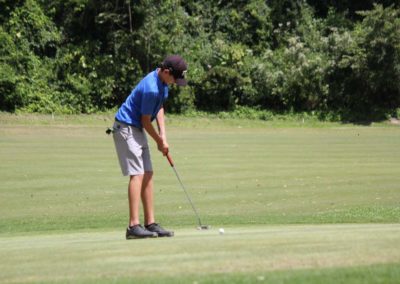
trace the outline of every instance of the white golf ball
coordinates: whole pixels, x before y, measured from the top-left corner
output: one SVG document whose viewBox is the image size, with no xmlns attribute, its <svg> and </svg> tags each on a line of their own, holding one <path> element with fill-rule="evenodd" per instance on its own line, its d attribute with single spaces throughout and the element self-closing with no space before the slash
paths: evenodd
<svg viewBox="0 0 400 284">
<path fill-rule="evenodd" d="M 221 235 L 225 233 L 223 232 L 225 232 L 223 228 L 221 228 L 219 230 L 219 234 Z"/>
</svg>

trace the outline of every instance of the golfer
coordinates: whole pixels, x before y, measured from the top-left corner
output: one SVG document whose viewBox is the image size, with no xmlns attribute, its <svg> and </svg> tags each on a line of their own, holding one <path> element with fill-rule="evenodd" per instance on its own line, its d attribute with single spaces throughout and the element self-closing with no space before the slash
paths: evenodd
<svg viewBox="0 0 400 284">
<path fill-rule="evenodd" d="M 153 170 L 146 133 L 157 143 L 158 149 L 164 156 L 169 152 L 164 120 L 164 110 L 163 105 L 168 97 L 168 85 L 175 84 L 182 86 L 186 86 L 185 74 L 187 69 L 187 65 L 183 58 L 178 55 L 172 55 L 165 58 L 161 65 L 141 80 L 116 113 L 113 129 L 113 136 L 116 150 L 123 176 L 129 176 L 128 194 L 129 202 L 129 224 L 126 233 L 126 239 L 157 237 L 172 237 L 174 233 L 163 228 L 156 223 L 153 205 Z M 140 224 L 139 213 L 140 200 L 142 201 L 144 213 L 144 227 Z M 151 125 L 154 118 L 157 123 L 158 131 Z"/>
</svg>

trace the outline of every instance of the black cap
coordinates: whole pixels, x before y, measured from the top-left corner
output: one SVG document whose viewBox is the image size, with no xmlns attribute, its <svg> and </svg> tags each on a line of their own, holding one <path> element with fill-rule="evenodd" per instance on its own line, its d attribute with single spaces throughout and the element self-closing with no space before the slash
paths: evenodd
<svg viewBox="0 0 400 284">
<path fill-rule="evenodd" d="M 187 84 L 185 77 L 187 69 L 187 64 L 181 56 L 177 55 L 170 55 L 165 58 L 161 65 L 161 68 L 165 69 L 169 69 L 174 77 L 177 85 L 182 86 L 186 86 Z"/>
</svg>

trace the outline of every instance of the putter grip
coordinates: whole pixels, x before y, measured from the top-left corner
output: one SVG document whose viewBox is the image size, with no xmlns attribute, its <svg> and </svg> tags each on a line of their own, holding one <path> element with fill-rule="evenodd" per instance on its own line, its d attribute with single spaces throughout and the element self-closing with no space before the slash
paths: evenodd
<svg viewBox="0 0 400 284">
<path fill-rule="evenodd" d="M 168 160 L 170 165 L 172 166 L 170 167 L 174 167 L 174 164 L 172 159 L 169 153 L 166 155 L 166 156 Z"/>
</svg>

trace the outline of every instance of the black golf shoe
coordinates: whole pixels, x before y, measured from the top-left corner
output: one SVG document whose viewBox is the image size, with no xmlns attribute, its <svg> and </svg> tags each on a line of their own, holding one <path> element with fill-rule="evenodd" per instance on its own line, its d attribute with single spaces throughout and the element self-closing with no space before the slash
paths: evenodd
<svg viewBox="0 0 400 284">
<path fill-rule="evenodd" d="M 172 231 L 168 231 L 163 228 L 158 224 L 157 223 L 153 223 L 151 224 L 145 226 L 145 227 L 148 231 L 152 232 L 157 233 L 158 237 L 170 237 L 174 236 L 174 232 Z"/>
<path fill-rule="evenodd" d="M 126 239 L 132 239 L 151 238 L 157 238 L 158 236 L 158 234 L 154 232 L 152 232 L 144 228 L 139 224 L 140 225 L 136 225 L 128 227 L 126 233 Z"/>
</svg>

